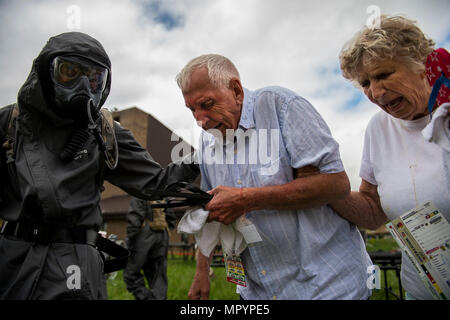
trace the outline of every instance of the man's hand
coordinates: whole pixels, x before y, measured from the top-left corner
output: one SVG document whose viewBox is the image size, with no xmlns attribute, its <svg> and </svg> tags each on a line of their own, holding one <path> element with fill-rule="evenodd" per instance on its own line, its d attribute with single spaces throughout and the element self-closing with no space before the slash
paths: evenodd
<svg viewBox="0 0 450 320">
<path fill-rule="evenodd" d="M 210 202 L 206 205 L 205 209 L 209 211 L 208 222 L 215 220 L 227 225 L 230 224 L 243 214 L 245 213 L 245 201 L 243 193 L 243 189 L 223 186 L 220 186 L 213 189 L 208 192 L 214 196 Z"/>
<path fill-rule="evenodd" d="M 192 283 L 190 289 L 188 293 L 188 299 L 191 300 L 208 300 L 209 298 L 210 285 L 209 272 L 207 271 L 201 271 L 197 270 Z"/>
<path fill-rule="evenodd" d="M 207 222 L 217 221 L 227 225 L 233 222 L 242 215 L 247 212 L 252 211 L 251 205 L 249 201 L 249 195 L 252 194 L 254 195 L 258 188 L 253 188 L 251 192 L 248 188 L 237 188 L 222 186 L 220 186 L 213 189 L 208 192 L 214 196 L 210 202 L 204 208 L 210 212 L 208 218 Z M 319 169 L 313 166 L 304 166 L 306 167 L 294 169 L 294 179 L 299 179 L 306 178 L 320 174 Z"/>
<path fill-rule="evenodd" d="M 188 300 L 209 300 L 210 285 L 209 272 L 210 264 L 209 259 L 210 261 L 212 257 L 212 253 L 210 258 L 205 256 L 199 251 L 197 255 L 197 263 L 196 272 L 189 291 L 188 294 Z"/>
</svg>

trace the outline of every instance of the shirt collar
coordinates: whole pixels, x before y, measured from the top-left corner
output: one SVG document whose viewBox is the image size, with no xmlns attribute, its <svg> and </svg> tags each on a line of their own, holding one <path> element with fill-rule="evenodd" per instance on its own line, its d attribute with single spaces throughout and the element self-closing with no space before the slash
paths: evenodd
<svg viewBox="0 0 450 320">
<path fill-rule="evenodd" d="M 255 101 L 253 92 L 245 88 L 244 89 L 244 99 L 242 108 L 241 113 L 240 121 L 239 122 L 238 127 L 241 127 L 245 129 L 255 128 L 254 116 L 253 115 L 254 109 L 254 105 Z"/>
</svg>

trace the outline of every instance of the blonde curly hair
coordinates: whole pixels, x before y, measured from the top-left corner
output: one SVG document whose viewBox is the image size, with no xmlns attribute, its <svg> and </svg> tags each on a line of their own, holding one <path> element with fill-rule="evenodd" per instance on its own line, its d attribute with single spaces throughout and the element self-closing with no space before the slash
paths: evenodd
<svg viewBox="0 0 450 320">
<path fill-rule="evenodd" d="M 414 21 L 401 16 L 393 16 L 381 15 L 379 28 L 370 28 L 366 26 L 344 45 L 339 57 L 341 70 L 344 77 L 355 82 L 362 67 L 369 64 L 374 60 L 387 59 L 394 59 L 400 63 L 404 63 L 417 72 L 421 72 L 425 70 L 425 65 L 427 57 L 434 49 L 435 42 L 424 34 Z"/>
</svg>

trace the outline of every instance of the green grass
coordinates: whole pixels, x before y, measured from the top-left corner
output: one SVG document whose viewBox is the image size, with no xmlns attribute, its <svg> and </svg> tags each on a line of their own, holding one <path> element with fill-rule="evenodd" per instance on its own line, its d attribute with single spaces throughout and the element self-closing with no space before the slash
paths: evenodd
<svg viewBox="0 0 450 320">
<path fill-rule="evenodd" d="M 108 299 L 111 300 L 134 300 L 134 298 L 132 294 L 126 289 L 126 287 L 125 283 L 123 279 L 123 270 L 122 270 L 118 272 L 117 271 L 115 278 L 113 279 L 108 279 L 107 281 L 107 285 Z"/>
<path fill-rule="evenodd" d="M 390 236 L 386 236 L 383 238 L 371 238 L 366 241 L 366 247 L 367 251 L 385 251 L 389 252 L 398 249 L 398 246 L 395 240 Z"/>
<path fill-rule="evenodd" d="M 398 250 L 399 248 L 395 240 L 390 236 L 386 236 L 378 239 L 376 238 L 372 238 L 368 239 L 366 243 L 366 247 L 367 251 L 382 251 L 389 252 Z M 399 290 L 398 279 L 394 270 L 387 270 L 388 286 L 396 295 L 400 294 Z M 369 300 L 386 300 L 386 296 L 384 288 L 384 272 L 381 272 L 381 289 L 377 290 L 377 289 L 372 290 L 372 295 Z M 393 296 L 389 295 L 389 299 L 397 299 Z M 403 289 L 403 300 L 405 297 L 405 293 Z"/>
<path fill-rule="evenodd" d="M 399 292 L 398 279 L 396 275 L 394 270 L 388 270 L 387 273 L 388 281 L 388 285 L 391 290 L 398 296 L 400 294 Z M 376 289 L 372 290 L 372 295 L 369 300 L 386 300 L 386 294 L 384 288 L 384 274 L 385 273 L 381 272 L 381 289 Z M 389 295 L 389 300 L 396 300 L 396 298 L 390 294 Z M 405 299 L 405 293 L 403 289 L 403 299 Z"/>
<path fill-rule="evenodd" d="M 196 261 L 190 258 L 185 260 L 179 257 L 175 258 L 169 255 L 167 272 L 168 278 L 168 300 L 186 300 L 187 296 L 195 271 Z M 210 300 L 238 300 L 239 296 L 236 293 L 236 285 L 226 281 L 225 271 L 225 267 L 213 267 L 214 275 L 211 279 Z M 135 298 L 127 290 L 122 275 L 122 271 L 119 271 L 115 278 L 107 281 L 108 296 L 110 300 L 132 300 Z M 395 241 L 391 236 L 380 239 L 372 238 L 368 240 L 366 246 L 368 251 L 389 251 L 396 250 L 398 247 Z M 370 300 L 385 300 L 384 281 L 384 273 L 381 272 L 381 290 L 373 290 Z M 397 295 L 399 291 L 397 278 L 394 271 L 389 270 L 387 274 L 388 278 L 388 284 Z M 394 299 L 391 295 L 390 299 Z"/>
<path fill-rule="evenodd" d="M 196 264 L 195 260 L 169 259 L 168 264 L 168 277 L 169 281 L 168 290 L 168 299 L 175 300 L 183 300 L 187 299 L 187 295 L 195 273 Z M 236 285 L 226 281 L 225 267 L 213 267 L 214 274 L 211 278 L 210 283 L 210 300 L 236 300 L 240 298 L 236 292 Z"/>
<path fill-rule="evenodd" d="M 168 289 L 167 296 L 168 300 L 184 300 L 188 299 L 187 295 L 195 273 L 196 263 L 193 259 L 184 260 L 179 258 L 168 258 L 168 268 L 167 272 L 168 278 Z M 211 300 L 238 300 L 239 296 L 236 292 L 236 285 L 233 284 L 226 281 L 225 268 L 223 267 L 213 267 L 214 274 L 211 278 L 210 297 Z M 133 295 L 127 291 L 126 286 L 123 280 L 123 270 L 117 273 L 116 278 L 107 280 L 108 298 L 111 300 L 134 300 Z"/>
</svg>

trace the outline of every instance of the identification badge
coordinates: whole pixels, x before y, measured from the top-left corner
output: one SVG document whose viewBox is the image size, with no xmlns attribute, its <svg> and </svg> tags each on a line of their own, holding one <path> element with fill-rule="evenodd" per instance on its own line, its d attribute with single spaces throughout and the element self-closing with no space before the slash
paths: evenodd
<svg viewBox="0 0 450 320">
<path fill-rule="evenodd" d="M 250 244 L 262 241 L 262 239 L 256 227 L 252 222 L 247 219 L 245 215 L 240 216 L 236 221 L 236 226 L 243 236 L 247 244 Z"/>
<path fill-rule="evenodd" d="M 246 287 L 246 280 L 244 268 L 242 262 L 242 261 L 239 257 L 235 256 L 225 256 L 225 264 L 227 279 L 228 282 L 231 282 L 241 286 Z"/>
</svg>

